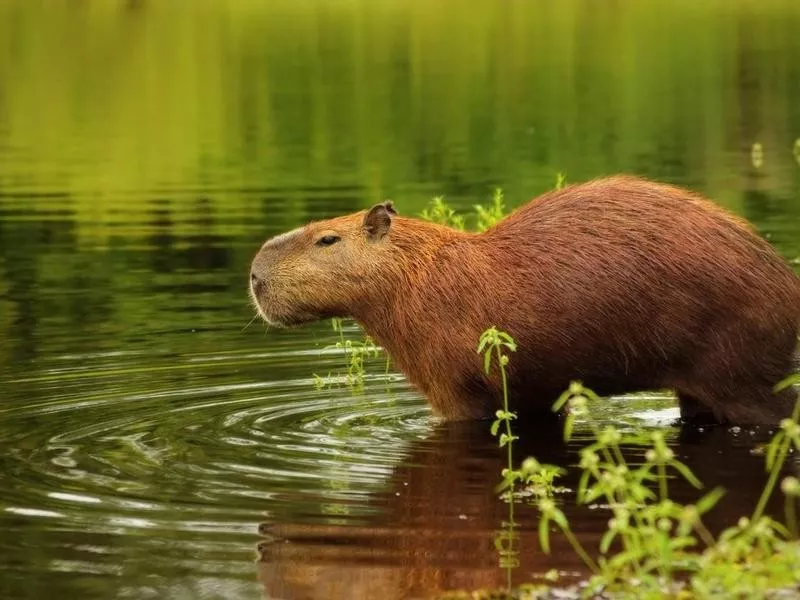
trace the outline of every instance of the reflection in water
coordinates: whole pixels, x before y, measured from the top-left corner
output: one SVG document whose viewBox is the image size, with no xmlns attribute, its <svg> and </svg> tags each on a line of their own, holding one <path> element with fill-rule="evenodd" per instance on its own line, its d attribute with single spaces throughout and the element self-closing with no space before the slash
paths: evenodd
<svg viewBox="0 0 800 600">
<path fill-rule="evenodd" d="M 490 487 L 506 463 L 485 423 L 439 425 L 429 438 L 413 443 L 407 460 L 393 471 L 388 490 L 371 498 L 375 516 L 353 520 L 345 516 L 294 522 L 266 521 L 260 528 L 266 540 L 260 544 L 260 577 L 268 598 L 311 600 L 334 598 L 426 598 L 446 591 L 503 588 L 508 574 L 498 565 L 499 557 L 494 541 L 508 515 L 507 506 Z M 702 481 L 727 488 L 727 496 L 703 520 L 715 534 L 754 508 L 766 480 L 763 457 L 752 452 L 755 444 L 768 438 L 767 429 L 688 428 L 671 430 L 671 447 Z M 515 584 L 534 581 L 552 568 L 562 573 L 561 584 L 574 583 L 587 572 L 563 536 L 553 533 L 551 555 L 541 552 L 538 537 L 538 513 L 532 506 L 522 505 L 514 512 L 520 534 L 516 544 L 520 563 L 511 575 Z M 563 444 L 558 427 L 522 429 L 517 456 L 535 456 L 542 462 L 561 465 L 576 464 L 578 450 L 589 441 Z M 564 509 L 574 532 L 594 554 L 610 514 L 600 506 L 589 510 L 574 505 L 574 492 L 563 495 Z M 703 492 L 676 478 L 670 485 L 670 498 L 688 504 L 698 499 Z M 642 457 L 642 447 L 628 446 L 622 448 L 627 462 L 636 464 Z M 577 469 L 572 468 L 560 483 L 573 490 L 577 487 Z M 783 506 L 780 498 L 769 507 L 778 517 Z"/>
</svg>

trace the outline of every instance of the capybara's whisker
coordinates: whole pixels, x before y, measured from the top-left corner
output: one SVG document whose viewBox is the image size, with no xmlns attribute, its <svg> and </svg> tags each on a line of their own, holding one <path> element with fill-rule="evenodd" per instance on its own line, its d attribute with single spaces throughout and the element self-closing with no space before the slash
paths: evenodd
<svg viewBox="0 0 800 600">
<path fill-rule="evenodd" d="M 253 324 L 258 317 L 259 316 L 257 312 L 251 319 L 242 329 L 240 332 L 244 332 L 249 326 Z"/>
</svg>

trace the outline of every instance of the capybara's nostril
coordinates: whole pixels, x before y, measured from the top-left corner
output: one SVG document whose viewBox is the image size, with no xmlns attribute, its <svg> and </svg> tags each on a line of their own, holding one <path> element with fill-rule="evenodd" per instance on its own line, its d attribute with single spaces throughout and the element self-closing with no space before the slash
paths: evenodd
<svg viewBox="0 0 800 600">
<path fill-rule="evenodd" d="M 264 280 L 258 276 L 255 272 L 251 272 L 250 279 L 250 286 L 253 293 L 258 294 L 262 293 L 264 286 Z"/>
</svg>

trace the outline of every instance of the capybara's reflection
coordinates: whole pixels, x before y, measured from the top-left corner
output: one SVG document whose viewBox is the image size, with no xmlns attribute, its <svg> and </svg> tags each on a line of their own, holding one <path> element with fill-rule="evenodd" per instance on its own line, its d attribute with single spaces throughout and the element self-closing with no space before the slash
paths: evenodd
<svg viewBox="0 0 800 600">
<path fill-rule="evenodd" d="M 267 598 L 301 600 L 427 598 L 446 591 L 505 587 L 508 571 L 500 567 L 495 538 L 508 518 L 508 506 L 494 488 L 506 457 L 489 434 L 487 422 L 447 423 L 437 427 L 428 439 L 415 443 L 408 459 L 394 470 L 388 490 L 371 498 L 374 515 L 353 525 L 288 522 L 263 523 L 259 570 Z M 715 532 L 751 512 L 766 481 L 763 456 L 755 450 L 768 436 L 768 431 L 719 427 L 669 429 L 675 455 L 692 469 L 708 489 L 720 485 L 728 493 L 704 521 Z M 538 512 L 532 505 L 515 504 L 516 539 L 515 544 L 519 566 L 510 572 L 514 584 L 533 581 L 553 567 L 566 575 L 566 582 L 587 574 L 561 534 L 553 531 L 550 554 L 543 553 L 538 542 Z M 520 458 L 533 455 L 542 462 L 571 467 L 559 484 L 575 490 L 579 474 L 576 466 L 579 449 L 588 443 L 586 438 L 565 445 L 558 424 L 547 423 L 522 429 L 514 454 Z M 563 508 L 575 533 L 586 548 L 595 553 L 610 514 L 602 507 L 576 506 L 573 492 L 563 494 Z M 677 478 L 670 482 L 670 497 L 689 504 L 704 492 Z M 639 463 L 644 448 L 630 444 L 622 449 L 628 462 Z M 778 512 L 783 504 L 775 501 L 773 508 Z"/>
</svg>

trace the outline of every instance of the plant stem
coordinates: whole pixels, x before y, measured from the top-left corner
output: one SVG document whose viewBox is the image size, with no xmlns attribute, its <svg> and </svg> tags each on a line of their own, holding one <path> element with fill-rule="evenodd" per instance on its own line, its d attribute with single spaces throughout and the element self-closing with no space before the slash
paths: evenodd
<svg viewBox="0 0 800 600">
<path fill-rule="evenodd" d="M 598 574 L 600 572 L 599 568 L 593 559 L 588 554 L 569 527 L 565 528 L 562 528 L 562 530 L 575 551 L 587 566 L 594 574 Z"/>
<path fill-rule="evenodd" d="M 716 542 L 713 536 L 698 516 L 696 521 L 694 525 L 695 530 L 706 545 L 710 548 L 715 546 Z"/>
<path fill-rule="evenodd" d="M 661 461 L 657 464 L 658 470 L 659 487 L 661 499 L 662 502 L 668 500 L 668 492 L 666 470 L 665 464 Z"/>
<path fill-rule="evenodd" d="M 766 507 L 767 503 L 773 492 L 792 443 L 792 439 L 787 435 L 781 441 L 781 445 L 774 463 L 770 472 L 768 481 L 764 489 L 751 519 L 752 523 L 761 518 Z M 796 404 L 790 419 L 796 423 L 800 417 L 800 399 Z"/>
<path fill-rule="evenodd" d="M 788 529 L 791 535 L 792 539 L 798 539 L 797 506 L 797 499 L 794 495 L 787 494 L 785 497 L 785 512 L 787 529 Z"/>
<path fill-rule="evenodd" d="M 509 413 L 508 395 L 507 388 L 507 383 L 505 367 L 502 360 L 502 354 L 499 344 L 496 348 L 498 363 L 500 369 L 503 394 L 503 404 L 505 413 Z M 513 452 L 512 448 L 513 442 L 511 425 L 511 421 L 510 417 L 505 417 L 505 423 L 506 433 L 508 437 L 507 450 L 507 467 L 510 473 L 513 469 Z M 511 502 L 513 504 L 514 481 L 512 480 L 509 491 Z"/>
<path fill-rule="evenodd" d="M 500 345 L 496 345 L 497 362 L 501 373 L 501 377 L 503 394 L 503 405 L 506 416 L 504 420 L 506 432 L 508 438 L 506 446 L 507 448 L 507 465 L 508 473 L 511 474 L 513 469 L 513 441 L 511 425 L 511 420 L 509 411 L 506 372 Z M 508 504 L 509 550 L 512 551 L 514 542 L 513 538 L 514 516 L 514 499 L 515 479 L 511 478 L 508 490 Z M 512 587 L 512 566 L 509 561 L 506 566 L 506 576 L 507 592 L 510 598 Z"/>
<path fill-rule="evenodd" d="M 508 512 L 509 524 L 509 555 L 506 560 L 509 560 L 506 565 L 507 592 L 510 596 L 512 588 L 512 564 L 510 561 L 510 554 L 514 552 L 514 531 L 513 529 L 515 525 L 514 518 L 513 486 L 510 491 Z"/>
</svg>

